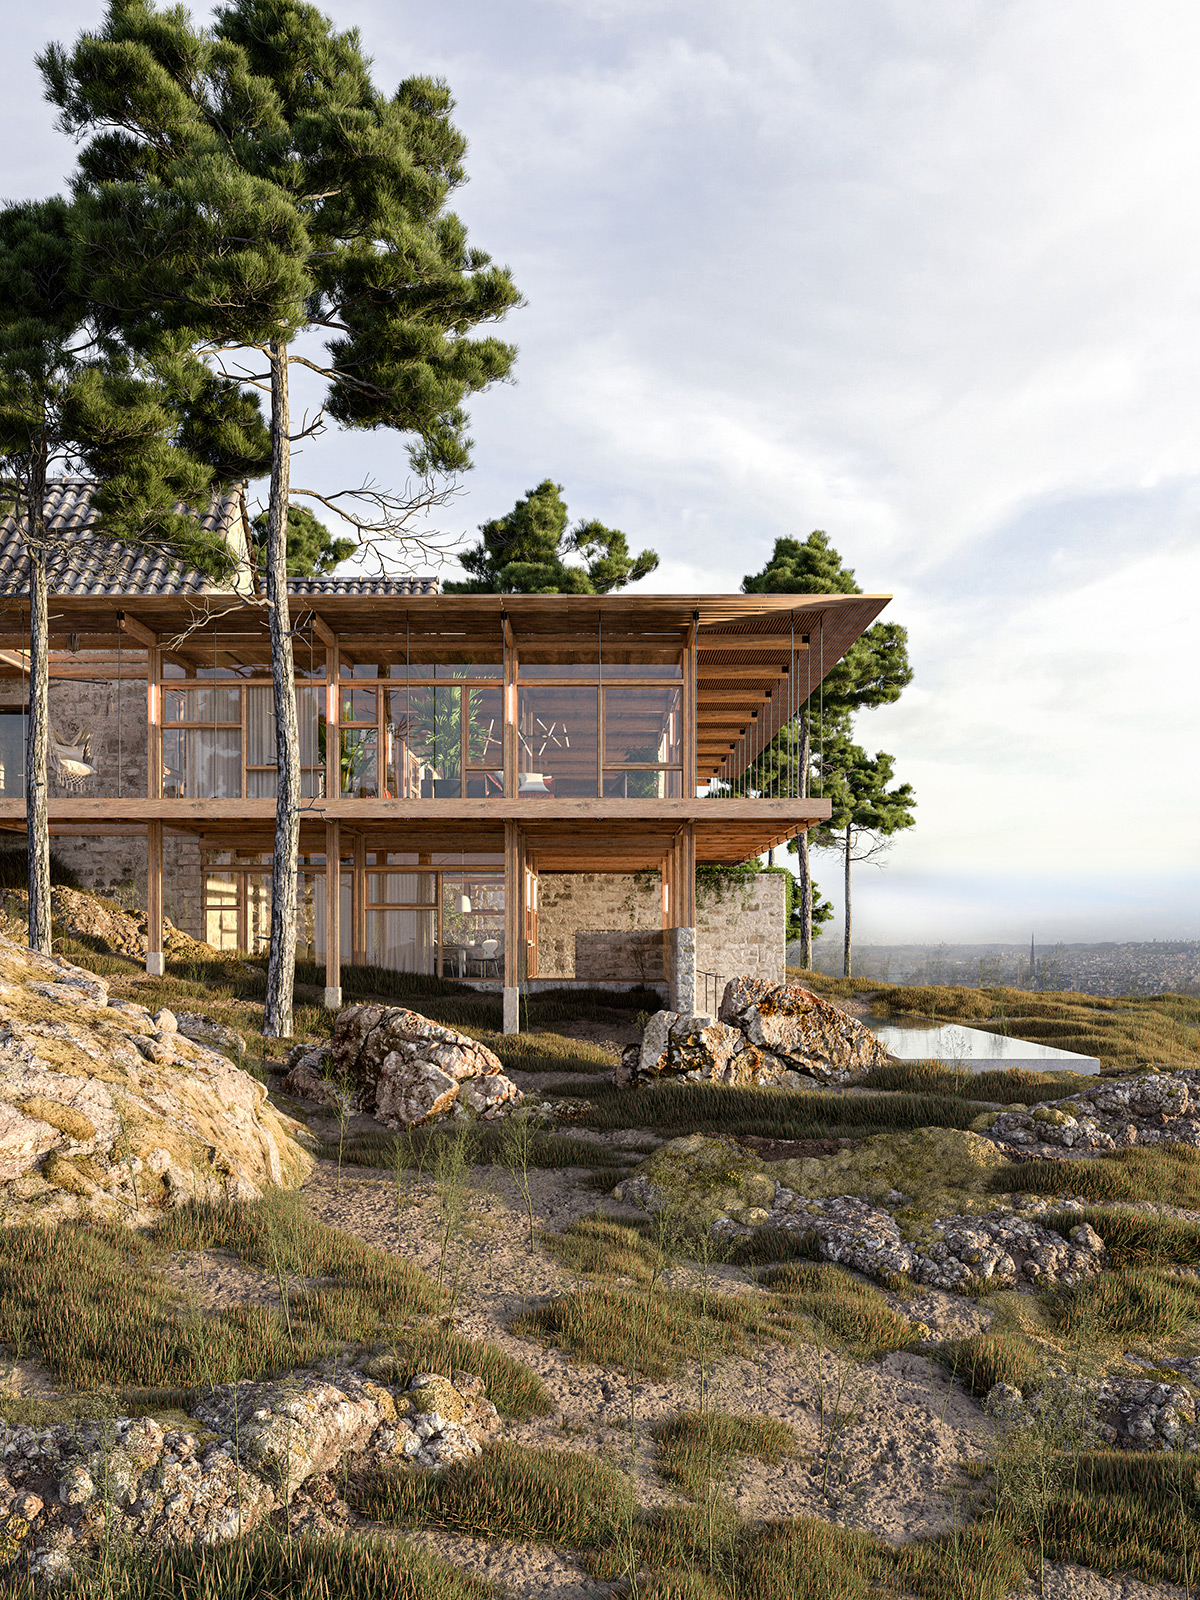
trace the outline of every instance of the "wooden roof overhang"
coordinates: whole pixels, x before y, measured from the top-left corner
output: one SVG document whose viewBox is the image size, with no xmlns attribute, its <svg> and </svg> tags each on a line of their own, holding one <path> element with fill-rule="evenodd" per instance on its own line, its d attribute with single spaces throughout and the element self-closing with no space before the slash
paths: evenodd
<svg viewBox="0 0 1200 1600">
<path fill-rule="evenodd" d="M 300 810 L 301 849 L 323 851 L 326 822 L 339 821 L 344 840 L 359 836 L 382 848 L 482 851 L 503 849 L 505 821 L 517 822 L 540 863 L 553 870 L 627 870 L 657 865 L 671 842 L 688 823 L 693 824 L 697 861 L 734 864 L 776 846 L 831 815 L 828 799 L 576 800 L 532 799 L 458 801 L 316 800 L 305 802 Z M 269 848 L 275 819 L 275 800 L 185 800 L 132 798 L 115 799 L 55 798 L 48 801 L 51 832 L 114 834 L 160 820 L 168 831 L 192 835 L 208 843 Z M 24 801 L 0 800 L 0 831 L 22 831 L 25 825 Z"/>
<path fill-rule="evenodd" d="M 412 651 L 449 660 L 500 647 L 506 625 L 518 651 L 523 647 L 587 659 L 599 634 L 603 657 L 616 661 L 636 647 L 688 648 L 694 635 L 696 654 L 696 778 L 701 785 L 717 774 L 731 778 L 751 763 L 890 600 L 884 595 L 666 595 L 638 594 L 597 595 L 309 595 L 288 597 L 293 625 L 322 648 L 336 637 L 346 659 L 359 655 L 396 662 Z M 124 672 L 133 679 L 146 673 L 138 648 L 157 641 L 173 660 L 200 665 L 267 663 L 269 650 L 267 610 L 262 598 L 215 594 L 53 597 L 51 604 L 51 675 L 74 678 L 115 677 L 119 609 Z M 27 670 L 27 601 L 0 598 L 0 676 L 16 676 Z"/>
</svg>

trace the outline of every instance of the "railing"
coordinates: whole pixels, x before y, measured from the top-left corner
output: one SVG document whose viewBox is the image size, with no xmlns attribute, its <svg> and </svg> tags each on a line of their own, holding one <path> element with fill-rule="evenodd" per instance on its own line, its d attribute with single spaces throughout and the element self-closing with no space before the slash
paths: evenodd
<svg viewBox="0 0 1200 1600">
<path fill-rule="evenodd" d="M 697 969 L 695 975 L 695 1009 L 697 1014 L 716 1015 L 727 979 L 719 974 Z"/>
</svg>

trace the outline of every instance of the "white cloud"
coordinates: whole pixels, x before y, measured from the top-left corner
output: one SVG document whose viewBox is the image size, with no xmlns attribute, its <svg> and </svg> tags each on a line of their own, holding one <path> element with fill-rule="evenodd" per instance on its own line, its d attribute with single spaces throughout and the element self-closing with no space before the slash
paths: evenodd
<svg viewBox="0 0 1200 1600">
<path fill-rule="evenodd" d="M 338 22 L 359 25 L 385 85 L 418 70 L 447 76 L 472 146 L 460 207 L 477 241 L 511 266 L 530 303 L 509 328 L 522 347 L 516 381 L 473 405 L 478 467 L 445 521 L 468 532 L 548 474 L 565 484 L 571 510 L 620 525 L 664 558 L 648 588 L 731 588 L 766 558 L 775 537 L 825 526 L 867 589 L 897 591 L 893 615 L 910 625 L 918 680 L 901 702 L 864 722 L 864 739 L 893 751 L 920 793 L 919 825 L 899 843 L 887 873 L 863 876 L 863 917 L 892 939 L 923 918 L 980 936 L 1033 902 L 1104 935 L 1172 929 L 1196 907 L 1195 626 L 1185 597 L 1196 590 L 1200 484 L 1200 102 L 1194 91 L 1200 12 L 1182 1 L 880 0 L 834 7 L 775 0 L 447 0 L 440 6 L 331 0 Z M 4 80 L 10 194 L 54 188 L 71 158 L 26 63 L 37 46 L 100 20 L 101 4 L 59 3 L 10 22 Z M 402 448 L 375 435 L 323 444 L 304 466 L 398 476 Z"/>
</svg>

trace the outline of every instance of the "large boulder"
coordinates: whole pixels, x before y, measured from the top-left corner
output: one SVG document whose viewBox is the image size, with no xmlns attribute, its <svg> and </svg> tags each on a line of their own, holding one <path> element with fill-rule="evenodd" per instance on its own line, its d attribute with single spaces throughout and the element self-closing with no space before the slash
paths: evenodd
<svg viewBox="0 0 1200 1600">
<path fill-rule="evenodd" d="M 756 1223 L 765 1220 L 768 1208 L 773 1205 L 777 1185 L 762 1162 L 731 1140 L 695 1134 L 665 1142 L 613 1189 L 614 1198 L 657 1212 L 667 1212 L 686 1227 L 707 1227 L 720 1215 Z"/>
<path fill-rule="evenodd" d="M 619 1086 L 670 1078 L 740 1085 L 797 1087 L 797 1078 L 786 1061 L 750 1043 L 738 1028 L 706 1016 L 663 1010 L 650 1017 L 640 1044 L 628 1047 L 614 1077 Z"/>
<path fill-rule="evenodd" d="M 523 1096 L 503 1073 L 500 1059 L 482 1043 L 406 1008 L 358 1005 L 344 1008 L 337 1016 L 330 1050 L 293 1051 L 284 1087 L 291 1093 L 335 1107 L 347 1095 L 355 1108 L 370 1113 L 388 1128 L 406 1128 L 434 1121 L 449 1114 L 467 1114 L 491 1120 L 519 1106 Z"/>
<path fill-rule="evenodd" d="M 52 1221 L 82 1216 L 145 1223 L 166 1207 L 201 1199 L 258 1199 L 268 1188 L 299 1184 L 312 1166 L 301 1126 L 269 1105 L 265 1086 L 218 1052 L 177 1032 L 173 1016 L 128 1002 L 109 1003 L 104 980 L 63 960 L 38 954 L 0 936 L 0 1204 L 5 1222 Z"/>
<path fill-rule="evenodd" d="M 774 984 L 766 980 L 743 977 L 734 979 L 726 986 L 719 1010 L 720 1020 L 737 1028 L 749 1044 L 778 1057 L 790 1070 L 830 1083 L 848 1083 L 887 1063 L 889 1056 L 885 1045 L 860 1020 L 797 984 Z"/>
</svg>

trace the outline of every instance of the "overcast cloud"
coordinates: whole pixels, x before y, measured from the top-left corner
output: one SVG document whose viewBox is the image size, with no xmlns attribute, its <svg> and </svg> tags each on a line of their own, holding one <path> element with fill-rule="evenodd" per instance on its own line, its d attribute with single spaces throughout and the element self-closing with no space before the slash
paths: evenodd
<svg viewBox="0 0 1200 1600">
<path fill-rule="evenodd" d="M 918 825 L 896 845 L 886 871 L 860 870 L 855 923 L 861 940 L 1194 937 L 1200 932 L 1196 683 L 1200 497 L 1200 10 L 1176 0 L 895 1 L 728 0 L 444 0 L 437 6 L 338 0 L 336 21 L 359 26 L 385 85 L 418 71 L 448 78 L 470 143 L 470 182 L 457 201 L 476 242 L 510 265 L 529 304 L 507 327 L 522 349 L 516 379 L 473 405 L 477 465 L 448 520 L 468 532 L 549 474 L 565 485 L 573 512 L 616 524 L 663 556 L 648 589 L 728 590 L 765 561 L 777 536 L 825 528 L 866 589 L 896 594 L 889 615 L 909 626 L 916 681 L 899 704 L 862 720 L 863 742 L 890 750 L 919 795 Z M 0 117 L 10 198 L 59 189 L 72 157 L 40 98 L 33 51 L 100 21 L 102 7 L 70 1 L 10 16 Z M 382 435 L 324 442 L 304 469 L 400 476 L 404 452 Z"/>
</svg>

